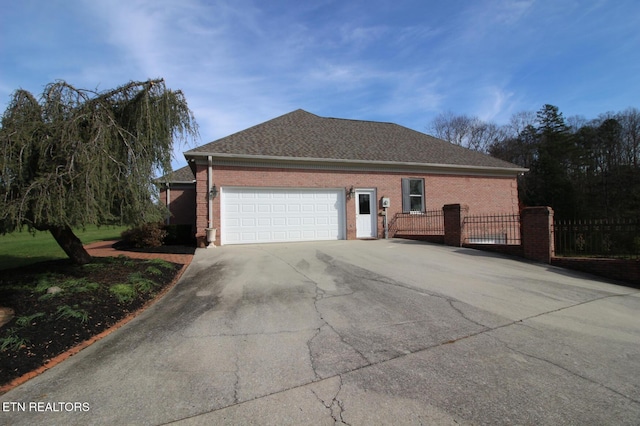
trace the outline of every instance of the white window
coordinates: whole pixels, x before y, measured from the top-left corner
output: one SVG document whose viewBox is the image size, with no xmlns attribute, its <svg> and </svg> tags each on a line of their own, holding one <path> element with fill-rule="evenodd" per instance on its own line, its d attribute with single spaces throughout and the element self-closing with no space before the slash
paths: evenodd
<svg viewBox="0 0 640 426">
<path fill-rule="evenodd" d="M 412 178 L 402 178 L 402 195 L 403 213 L 423 213 L 425 210 L 424 187 L 424 179 Z"/>
</svg>

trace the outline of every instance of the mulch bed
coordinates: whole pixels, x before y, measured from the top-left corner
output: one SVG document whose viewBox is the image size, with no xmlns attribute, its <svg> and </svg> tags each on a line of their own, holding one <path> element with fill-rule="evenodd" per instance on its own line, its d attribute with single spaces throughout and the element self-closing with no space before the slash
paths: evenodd
<svg viewBox="0 0 640 426">
<path fill-rule="evenodd" d="M 0 328 L 0 343 L 12 334 L 25 341 L 17 348 L 0 350 L 0 387 L 44 365 L 53 358 L 84 341 L 97 335 L 139 309 L 173 282 L 182 265 L 168 263 L 163 267 L 157 267 L 148 260 L 118 257 L 114 258 L 95 258 L 91 264 L 83 266 L 76 265 L 67 260 L 45 262 L 21 268 L 2 271 L 0 282 L 0 305 L 14 309 L 15 316 L 11 321 Z M 131 276 L 135 274 L 151 280 L 157 285 L 148 293 L 139 292 L 131 301 L 121 302 L 110 290 L 111 286 L 128 282 Z M 95 283 L 90 291 L 78 292 L 64 290 L 53 297 L 43 297 L 43 280 L 53 285 L 71 279 L 84 279 L 88 282 Z M 85 314 L 84 318 L 64 316 L 64 306 Z M 37 314 L 33 319 L 25 324 L 25 320 Z M 39 282 L 41 288 L 36 291 Z"/>
</svg>

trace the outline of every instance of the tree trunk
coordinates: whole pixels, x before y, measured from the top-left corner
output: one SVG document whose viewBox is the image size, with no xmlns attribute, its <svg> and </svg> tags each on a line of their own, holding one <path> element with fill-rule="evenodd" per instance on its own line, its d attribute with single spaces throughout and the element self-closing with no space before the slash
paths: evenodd
<svg viewBox="0 0 640 426">
<path fill-rule="evenodd" d="M 50 227 L 49 230 L 59 245 L 73 262 L 79 265 L 87 264 L 91 262 L 91 257 L 84 248 L 82 243 L 79 238 L 75 235 L 70 227 L 66 226 L 57 226 L 55 227 Z"/>
</svg>

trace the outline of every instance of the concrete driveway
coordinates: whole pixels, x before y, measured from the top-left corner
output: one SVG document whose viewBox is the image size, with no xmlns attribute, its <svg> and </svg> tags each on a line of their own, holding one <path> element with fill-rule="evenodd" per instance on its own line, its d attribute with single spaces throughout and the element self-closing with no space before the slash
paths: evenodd
<svg viewBox="0 0 640 426">
<path fill-rule="evenodd" d="M 184 277 L 165 298 L 126 326 L 49 371 L 1 397 L 0 424 L 338 424 L 640 424 L 640 294 L 637 290 L 540 264 L 532 264 L 477 251 L 398 240 L 381 240 L 237 246 L 198 250 Z"/>
</svg>

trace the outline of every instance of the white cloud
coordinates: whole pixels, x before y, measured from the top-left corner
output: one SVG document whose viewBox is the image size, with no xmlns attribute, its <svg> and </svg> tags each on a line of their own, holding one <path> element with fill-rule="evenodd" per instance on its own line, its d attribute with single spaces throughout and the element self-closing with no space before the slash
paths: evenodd
<svg viewBox="0 0 640 426">
<path fill-rule="evenodd" d="M 501 122 L 509 118 L 511 114 L 511 110 L 509 107 L 509 100 L 513 97 L 513 93 L 505 91 L 503 88 L 494 86 L 484 88 L 481 92 L 483 93 L 482 97 L 483 101 L 480 105 L 479 110 L 476 114 L 482 121 L 499 121 Z"/>
<path fill-rule="evenodd" d="M 385 26 L 375 26 L 369 27 L 355 26 L 355 27 L 350 24 L 345 24 L 340 28 L 341 44 L 345 47 L 349 47 L 362 48 L 374 43 L 388 32 L 388 28 Z"/>
<path fill-rule="evenodd" d="M 633 48 L 638 40 L 639 9 L 629 0 L 591 2 L 590 6 L 550 0 L 481 0 L 456 4 L 409 0 L 395 4 L 374 0 L 368 3 L 327 0 L 310 2 L 241 0 L 68 0 L 64 9 L 53 3 L 36 8 L 17 1 L 9 10 L 17 23 L 12 25 L 0 14 L 0 29 L 4 44 L 0 62 L 3 72 L 0 96 L 22 86 L 36 92 L 50 80 L 61 77 L 80 87 L 108 89 L 132 80 L 163 77 L 171 89 L 183 89 L 201 127 L 202 144 L 300 107 L 320 115 L 392 121 L 421 130 L 430 118 L 445 109 L 505 122 L 512 110 L 529 109 L 557 99 L 574 106 L 577 114 L 582 104 L 616 110 L 613 101 L 633 106 L 638 67 Z M 38 45 L 41 34 L 51 34 L 51 38 Z"/>
</svg>

